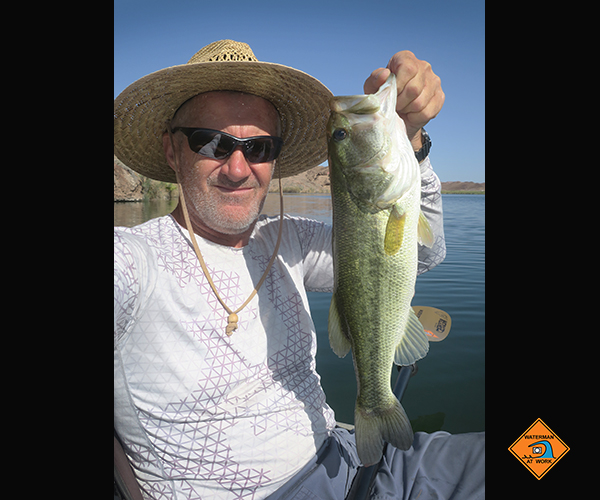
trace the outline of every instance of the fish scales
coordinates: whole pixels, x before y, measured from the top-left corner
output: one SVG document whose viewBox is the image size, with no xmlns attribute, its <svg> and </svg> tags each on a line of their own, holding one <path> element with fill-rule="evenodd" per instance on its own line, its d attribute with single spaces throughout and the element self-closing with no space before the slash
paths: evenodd
<svg viewBox="0 0 600 500">
<path fill-rule="evenodd" d="M 375 463 L 381 458 L 384 440 L 401 449 L 408 449 L 412 443 L 413 435 L 407 415 L 391 390 L 390 375 L 392 363 L 410 364 L 426 355 L 428 348 L 427 338 L 410 305 L 417 273 L 417 241 L 432 245 L 432 235 L 420 213 L 420 180 L 419 169 L 402 122 L 395 112 L 395 76 L 391 76 L 375 95 L 365 96 L 334 97 L 331 102 L 331 115 L 328 127 L 329 159 L 333 208 L 334 291 L 329 316 L 329 333 L 331 346 L 338 356 L 342 357 L 352 350 L 358 389 L 355 413 L 356 440 L 359 457 L 365 466 Z"/>
</svg>

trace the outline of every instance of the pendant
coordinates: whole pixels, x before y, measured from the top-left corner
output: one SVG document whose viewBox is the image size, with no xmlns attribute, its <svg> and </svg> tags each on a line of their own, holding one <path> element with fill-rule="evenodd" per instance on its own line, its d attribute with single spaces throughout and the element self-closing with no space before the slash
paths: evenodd
<svg viewBox="0 0 600 500">
<path fill-rule="evenodd" d="M 231 336 L 233 332 L 237 329 L 238 316 L 234 313 L 230 313 L 228 319 L 228 323 L 226 329 L 226 334 L 227 336 Z"/>
</svg>

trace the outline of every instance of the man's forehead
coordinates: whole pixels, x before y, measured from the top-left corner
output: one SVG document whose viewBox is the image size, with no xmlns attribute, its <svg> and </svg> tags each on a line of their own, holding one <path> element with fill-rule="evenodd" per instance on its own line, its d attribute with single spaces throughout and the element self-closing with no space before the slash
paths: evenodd
<svg viewBox="0 0 600 500">
<path fill-rule="evenodd" d="M 177 119 L 199 118 L 199 115 L 212 114 L 226 114 L 241 117 L 246 115 L 251 111 L 258 112 L 262 115 L 271 115 L 272 119 L 278 120 L 279 116 L 275 107 L 270 101 L 256 95 L 232 91 L 211 91 L 194 96 L 183 104 L 177 111 L 174 116 L 174 121 Z"/>
</svg>

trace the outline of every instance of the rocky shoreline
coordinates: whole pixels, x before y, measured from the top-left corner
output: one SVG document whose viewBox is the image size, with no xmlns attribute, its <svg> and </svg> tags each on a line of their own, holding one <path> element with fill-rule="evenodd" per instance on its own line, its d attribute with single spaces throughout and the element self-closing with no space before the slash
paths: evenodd
<svg viewBox="0 0 600 500">
<path fill-rule="evenodd" d="M 168 183 L 156 181 L 144 177 L 132 171 L 115 157 L 114 162 L 114 202 L 131 202 L 155 199 L 162 199 L 169 200 L 178 196 L 177 185 Z M 282 179 L 282 188 L 285 193 L 326 194 L 330 192 L 329 172 L 327 167 L 318 166 L 294 176 Z M 485 183 L 455 181 L 442 182 L 442 194 L 485 194 Z M 274 179 L 270 184 L 269 192 L 275 192 L 279 190 L 278 180 Z"/>
</svg>

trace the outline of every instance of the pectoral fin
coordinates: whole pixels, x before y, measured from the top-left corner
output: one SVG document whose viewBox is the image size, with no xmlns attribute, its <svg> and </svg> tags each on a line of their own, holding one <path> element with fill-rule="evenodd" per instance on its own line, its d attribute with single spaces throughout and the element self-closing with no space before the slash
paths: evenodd
<svg viewBox="0 0 600 500">
<path fill-rule="evenodd" d="M 406 216 L 406 212 L 401 214 L 396 206 L 394 206 L 391 211 L 386 227 L 386 230 L 384 242 L 384 250 L 387 255 L 395 255 L 401 247 L 403 239 Z"/>
<path fill-rule="evenodd" d="M 345 357 L 352 347 L 350 342 L 342 330 L 341 323 L 336 301 L 336 296 L 333 294 L 331 301 L 328 320 L 328 327 L 330 346 L 336 355 L 341 358 Z"/>
<path fill-rule="evenodd" d="M 394 362 L 397 365 L 410 365 L 426 356 L 429 349 L 429 344 L 428 339 L 423 327 L 412 308 L 410 308 L 407 324 L 400 341 L 396 348 Z"/>
<path fill-rule="evenodd" d="M 429 222 L 420 210 L 417 230 L 418 238 L 418 243 L 432 249 L 435 239 L 435 237 L 431 228 Z"/>
</svg>

